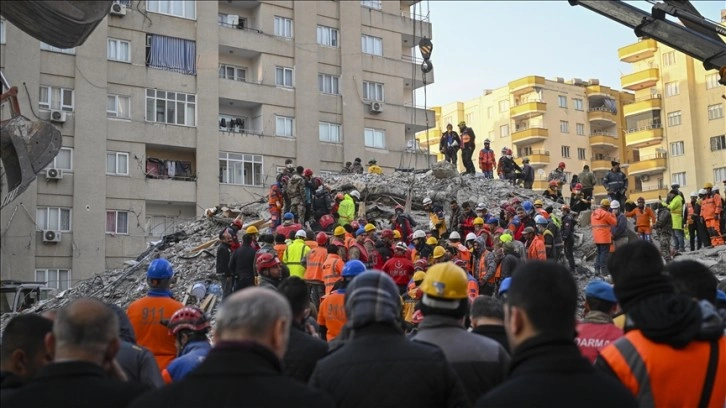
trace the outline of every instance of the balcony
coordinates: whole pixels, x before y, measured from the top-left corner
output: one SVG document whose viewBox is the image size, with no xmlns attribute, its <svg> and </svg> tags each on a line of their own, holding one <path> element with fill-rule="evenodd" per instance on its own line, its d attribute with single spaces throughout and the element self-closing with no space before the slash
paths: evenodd
<svg viewBox="0 0 726 408">
<path fill-rule="evenodd" d="M 621 61 L 631 63 L 652 57 L 657 49 L 657 42 L 652 39 L 647 39 L 622 47 L 618 49 L 618 56 Z"/>
<path fill-rule="evenodd" d="M 663 130 L 660 123 L 653 123 L 653 124 L 639 128 L 634 129 L 630 129 L 626 132 L 625 139 L 627 147 L 640 148 L 660 143 L 663 138 Z"/>
<path fill-rule="evenodd" d="M 591 171 L 595 172 L 602 171 L 608 171 L 612 168 L 611 163 L 612 160 L 618 160 L 615 158 L 592 158 L 590 164 Z"/>
<path fill-rule="evenodd" d="M 659 174 L 666 170 L 667 162 L 665 153 L 659 153 L 657 154 L 640 157 L 639 160 L 633 160 L 629 162 L 629 166 L 627 170 L 629 176 L 638 176 L 654 174 Z"/>
<path fill-rule="evenodd" d="M 513 119 L 526 119 L 541 115 L 546 112 L 546 103 L 542 102 L 525 102 L 510 108 L 510 117 Z"/>
<path fill-rule="evenodd" d="M 591 85 L 586 88 L 586 93 L 588 97 L 592 97 L 596 96 L 601 97 L 610 97 L 612 91 L 610 87 L 599 85 Z"/>
<path fill-rule="evenodd" d="M 530 160 L 530 165 L 535 168 L 543 167 L 547 166 L 550 162 L 550 151 L 535 150 L 528 156 Z"/>
<path fill-rule="evenodd" d="M 635 91 L 655 86 L 659 78 L 659 68 L 648 68 L 631 74 L 625 75 L 621 77 L 621 86 L 626 89 Z"/>
<path fill-rule="evenodd" d="M 629 195 L 633 201 L 640 197 L 644 198 L 646 203 L 653 203 L 659 201 L 658 198 L 659 196 L 664 197 L 668 194 L 668 188 L 661 188 L 657 187 L 636 189 L 630 191 Z"/>
<path fill-rule="evenodd" d="M 196 184 L 192 179 L 184 180 L 174 178 L 158 179 L 146 178 L 146 193 L 143 197 L 153 197 L 157 201 L 177 203 L 196 203 Z"/>
<path fill-rule="evenodd" d="M 269 54 L 289 57 L 293 57 L 293 49 L 294 43 L 292 40 L 263 33 L 261 30 L 250 28 L 239 29 L 225 24 L 223 25 L 218 25 L 219 35 L 219 46 L 224 49 L 232 49 L 235 55 L 242 58 L 250 58 L 258 54 Z"/>
<path fill-rule="evenodd" d="M 589 140 L 592 147 L 601 147 L 607 149 L 616 149 L 619 147 L 619 143 L 617 137 L 611 134 L 598 132 L 593 132 L 590 136 Z"/>
<path fill-rule="evenodd" d="M 548 129 L 544 128 L 536 127 L 531 127 L 525 129 L 519 130 L 512 133 L 512 142 L 516 144 L 526 145 L 542 141 L 548 138 Z"/>
<path fill-rule="evenodd" d="M 624 116 L 629 116 L 637 114 L 654 110 L 660 110 L 662 106 L 662 102 L 660 94 L 654 94 L 644 98 L 636 99 L 634 103 L 624 105 L 623 110 Z"/>
<path fill-rule="evenodd" d="M 604 107 L 597 107 L 588 109 L 588 119 L 591 124 L 598 127 L 604 127 L 614 125 L 616 122 L 616 117 L 614 113 L 609 108 L 602 106 Z"/>
<path fill-rule="evenodd" d="M 241 101 L 245 103 L 243 107 L 256 106 L 263 104 L 290 107 L 294 107 L 294 89 L 274 86 L 252 81 L 232 81 L 224 79 L 219 79 L 219 98 L 228 101 Z"/>
<path fill-rule="evenodd" d="M 509 90 L 512 94 L 516 96 L 524 94 L 533 91 L 535 87 L 543 87 L 545 83 L 544 77 L 536 76 L 528 76 L 508 83 Z"/>
</svg>

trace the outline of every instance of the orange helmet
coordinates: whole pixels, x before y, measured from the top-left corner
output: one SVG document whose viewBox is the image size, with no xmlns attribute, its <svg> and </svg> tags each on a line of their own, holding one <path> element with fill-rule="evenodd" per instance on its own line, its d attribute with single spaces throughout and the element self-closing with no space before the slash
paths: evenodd
<svg viewBox="0 0 726 408">
<path fill-rule="evenodd" d="M 279 265 L 281 263 L 279 259 L 275 257 L 272 253 L 264 253 L 257 258 L 256 263 L 257 270 L 259 271 Z"/>
</svg>

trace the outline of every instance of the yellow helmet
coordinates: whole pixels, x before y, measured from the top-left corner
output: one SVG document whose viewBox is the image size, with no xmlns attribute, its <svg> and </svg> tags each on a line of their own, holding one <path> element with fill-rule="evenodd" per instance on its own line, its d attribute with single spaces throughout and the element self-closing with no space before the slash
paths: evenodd
<svg viewBox="0 0 726 408">
<path fill-rule="evenodd" d="M 393 230 L 393 238 L 396 239 L 401 239 L 402 237 L 400 231 L 396 230 Z"/>
<path fill-rule="evenodd" d="M 334 236 L 344 236 L 346 232 L 344 228 L 341 226 L 337 226 L 334 231 Z"/>
<path fill-rule="evenodd" d="M 426 241 L 426 245 L 436 245 L 438 244 L 438 240 L 434 237 L 428 237 Z"/>
<path fill-rule="evenodd" d="M 476 217 L 473 221 L 473 225 L 484 225 L 484 220 L 480 217 Z"/>
<path fill-rule="evenodd" d="M 705 183 L 703 188 L 707 189 L 708 188 L 713 188 L 713 184 L 710 182 L 706 182 L 708 183 Z"/>
<path fill-rule="evenodd" d="M 413 282 L 425 280 L 424 279 L 426 275 L 426 272 L 422 271 L 418 271 L 414 273 L 413 278 Z"/>
<path fill-rule="evenodd" d="M 600 205 L 602 207 L 609 207 L 610 205 L 610 200 L 606 198 L 601 200 Z"/>
<path fill-rule="evenodd" d="M 508 234 L 502 234 L 499 238 L 499 240 L 503 243 L 512 242 L 513 239 L 512 235 Z"/>
<path fill-rule="evenodd" d="M 537 199 L 534 201 L 534 205 L 537 206 L 543 206 L 543 201 L 539 199 Z"/>
<path fill-rule="evenodd" d="M 420 288 L 424 294 L 438 298 L 452 300 L 463 299 L 467 298 L 468 294 L 467 288 L 468 284 L 468 279 L 466 273 L 463 269 L 451 262 L 447 262 L 434 265 L 428 270 Z"/>
<path fill-rule="evenodd" d="M 376 226 L 370 223 L 369 223 L 365 225 L 365 232 L 371 232 L 376 230 L 377 229 Z"/>
<path fill-rule="evenodd" d="M 433 251 L 433 258 L 436 259 L 443 257 L 446 252 L 446 250 L 441 246 L 436 246 Z"/>
<path fill-rule="evenodd" d="M 246 234 L 258 234 L 258 230 L 257 227 L 253 226 L 249 226 L 246 230 Z"/>
</svg>

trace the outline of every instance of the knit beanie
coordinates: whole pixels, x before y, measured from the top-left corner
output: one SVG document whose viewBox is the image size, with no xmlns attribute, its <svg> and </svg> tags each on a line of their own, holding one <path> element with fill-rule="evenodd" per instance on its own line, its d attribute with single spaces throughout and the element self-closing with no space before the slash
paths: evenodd
<svg viewBox="0 0 726 408">
<path fill-rule="evenodd" d="M 645 241 L 637 241 L 618 249 L 609 259 L 608 266 L 613 281 L 615 294 L 623 310 L 627 313 L 630 308 L 642 300 L 655 295 L 666 293 L 674 293 L 674 289 L 668 276 L 663 273 L 664 266 L 659 252 L 655 246 Z"/>
<path fill-rule="evenodd" d="M 345 309 L 349 325 L 354 329 L 373 323 L 394 323 L 399 319 L 401 312 L 401 302 L 398 289 L 393 280 L 386 274 L 379 271 L 367 271 L 357 276 L 347 287 L 345 301 Z"/>
</svg>

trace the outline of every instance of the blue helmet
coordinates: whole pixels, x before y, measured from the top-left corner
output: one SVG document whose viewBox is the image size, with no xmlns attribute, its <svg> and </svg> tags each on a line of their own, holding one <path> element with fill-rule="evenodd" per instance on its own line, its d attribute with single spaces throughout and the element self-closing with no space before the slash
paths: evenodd
<svg viewBox="0 0 726 408">
<path fill-rule="evenodd" d="M 173 270 L 172 266 L 169 261 L 163 258 L 157 258 L 152 261 L 149 266 L 147 272 L 147 279 L 170 279 L 173 275 Z"/>
<path fill-rule="evenodd" d="M 290 212 L 288 212 L 284 214 L 283 219 L 286 220 L 293 220 L 294 218 L 294 214 Z"/>
<path fill-rule="evenodd" d="M 507 277 L 501 282 L 498 293 L 500 296 L 508 291 L 510 287 L 511 283 L 511 277 Z"/>
<path fill-rule="evenodd" d="M 514 216 L 512 220 L 512 224 L 516 226 L 519 226 L 521 223 L 521 221 L 519 217 L 518 216 Z"/>
<path fill-rule="evenodd" d="M 522 208 L 527 212 L 528 212 L 532 211 L 533 207 L 533 204 L 529 201 L 524 201 L 522 204 Z"/>
<path fill-rule="evenodd" d="M 341 276 L 346 277 L 354 277 L 366 271 L 366 267 L 364 263 L 359 260 L 351 260 L 346 262 L 344 266 L 342 271 Z"/>
<path fill-rule="evenodd" d="M 355 235 L 356 237 L 362 234 L 365 234 L 366 232 L 365 228 L 362 227 L 355 231 Z"/>
<path fill-rule="evenodd" d="M 545 217 L 541 215 L 537 215 L 535 218 L 535 223 L 539 225 L 547 225 L 548 223 L 548 221 Z"/>
</svg>

